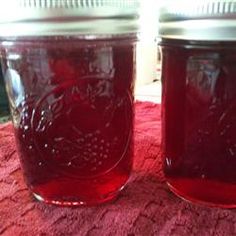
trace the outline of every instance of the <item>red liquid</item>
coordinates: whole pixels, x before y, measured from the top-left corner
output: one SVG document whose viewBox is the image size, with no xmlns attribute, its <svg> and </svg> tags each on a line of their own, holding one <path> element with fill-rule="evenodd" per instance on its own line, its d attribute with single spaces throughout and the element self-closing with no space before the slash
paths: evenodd
<svg viewBox="0 0 236 236">
<path fill-rule="evenodd" d="M 91 205 L 104 202 L 113 199 L 123 187 L 127 181 L 132 167 L 133 149 L 133 101 L 134 65 L 135 56 L 134 43 L 125 40 L 118 42 L 97 42 L 84 43 L 73 39 L 69 41 L 47 41 L 22 43 L 18 42 L 4 50 L 4 55 L 9 61 L 5 63 L 5 74 L 15 74 L 8 69 L 14 69 L 21 79 L 21 86 L 11 85 L 13 89 L 9 93 L 14 101 L 13 117 L 21 161 L 26 180 L 30 188 L 37 198 L 46 202 L 62 205 Z M 6 83 L 11 83 L 15 80 L 6 75 Z M 16 60 L 12 55 L 17 55 L 22 57 Z"/>
<path fill-rule="evenodd" d="M 236 51 L 233 44 L 224 45 L 222 44 L 216 44 L 204 47 L 194 45 L 192 48 L 184 48 L 179 42 L 175 41 L 172 46 L 167 46 L 163 41 L 163 79 L 163 146 L 164 170 L 168 183 L 173 191 L 182 197 L 189 200 L 214 206 L 227 207 L 232 208 L 236 207 L 236 85 Z"/>
</svg>

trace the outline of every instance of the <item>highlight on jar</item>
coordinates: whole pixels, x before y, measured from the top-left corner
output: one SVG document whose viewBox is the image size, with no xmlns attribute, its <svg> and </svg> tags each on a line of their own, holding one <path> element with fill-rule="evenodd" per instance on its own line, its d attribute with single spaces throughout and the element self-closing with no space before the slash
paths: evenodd
<svg viewBox="0 0 236 236">
<path fill-rule="evenodd" d="M 160 13 L 160 45 L 162 53 L 162 128 L 163 150 L 163 167 L 167 182 L 171 190 L 180 197 L 189 201 L 215 207 L 236 208 L 236 84 L 235 80 L 236 70 L 235 66 L 236 60 L 236 37 L 235 33 L 236 27 L 236 0 L 226 1 L 203 0 L 193 2 L 180 0 L 182 1 L 168 1 L 163 4 Z"/>
<path fill-rule="evenodd" d="M 50 1 L 45 1 L 44 5 L 40 5 L 40 1 L 30 1 L 10 0 L 3 3 L 0 12 L 0 45 L 1 63 L 7 90 L 14 127 L 17 146 L 24 177 L 28 187 L 32 193 L 38 200 L 48 203 L 65 206 L 94 205 L 114 200 L 127 183 L 132 170 L 133 154 L 134 90 L 136 70 L 136 44 L 138 39 L 139 25 L 139 13 L 140 5 L 138 0 L 125 0 L 69 1 L 56 1 L 53 6 Z"/>
</svg>

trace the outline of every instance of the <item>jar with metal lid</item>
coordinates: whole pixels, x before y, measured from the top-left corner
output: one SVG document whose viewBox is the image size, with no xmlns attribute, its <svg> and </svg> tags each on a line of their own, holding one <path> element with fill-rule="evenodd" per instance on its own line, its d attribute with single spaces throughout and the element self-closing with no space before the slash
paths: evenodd
<svg viewBox="0 0 236 236">
<path fill-rule="evenodd" d="M 49 203 L 68 206 L 81 205 L 94 205 L 114 199 L 127 182 L 132 168 L 133 150 L 133 93 L 135 74 L 135 48 L 139 26 L 139 0 L 133 0 L 44 0 L 9 0 L 1 3 L 0 14 L 0 50 L 2 67 L 10 104 L 19 156 L 27 185 L 37 199 Z"/>
<path fill-rule="evenodd" d="M 217 207 L 236 208 L 236 76 L 236 0 L 226 0 L 222 1 L 216 0 L 182 1 L 168 1 L 161 7 L 160 16 L 160 44 L 162 52 L 162 123 L 163 157 L 164 171 L 168 185 L 173 192 L 185 199 L 195 202 Z"/>
</svg>

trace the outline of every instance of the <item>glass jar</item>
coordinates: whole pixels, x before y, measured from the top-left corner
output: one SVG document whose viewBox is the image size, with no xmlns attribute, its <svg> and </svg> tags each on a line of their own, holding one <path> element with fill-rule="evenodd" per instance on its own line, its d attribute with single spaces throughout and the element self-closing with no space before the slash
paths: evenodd
<svg viewBox="0 0 236 236">
<path fill-rule="evenodd" d="M 126 183 L 131 173 L 133 157 L 133 94 L 135 75 L 135 56 L 138 27 L 138 19 L 139 3 L 135 0 L 127 2 L 123 0 L 71 1 L 29 1 L 14 0 L 7 2 L 0 20 L 1 62 L 10 104 L 19 156 L 27 185 L 36 198 L 47 203 L 70 206 L 75 205 L 94 205 L 114 199 Z M 6 9 L 17 9 L 18 13 L 4 16 L 4 11 L 11 12 Z"/>
<path fill-rule="evenodd" d="M 189 2 L 183 1 L 176 3 L 170 2 L 161 8 L 160 27 L 162 58 L 162 123 L 163 157 L 163 163 L 166 180 L 171 190 L 182 198 L 195 202 L 217 207 L 236 208 L 236 86 L 236 47 L 236 10 L 236 1 L 230 1 L 203 1 Z"/>
</svg>

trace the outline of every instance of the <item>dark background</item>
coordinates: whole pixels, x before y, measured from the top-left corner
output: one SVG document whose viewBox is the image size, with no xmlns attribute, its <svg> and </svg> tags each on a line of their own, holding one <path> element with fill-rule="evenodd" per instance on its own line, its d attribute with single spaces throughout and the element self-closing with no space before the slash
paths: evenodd
<svg viewBox="0 0 236 236">
<path fill-rule="evenodd" d="M 5 122 L 9 120 L 9 111 L 7 97 L 4 83 L 1 67 L 0 68 L 0 123 L 1 123 Z"/>
</svg>

